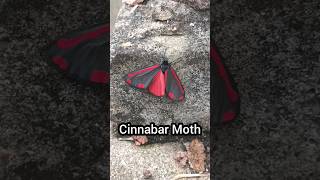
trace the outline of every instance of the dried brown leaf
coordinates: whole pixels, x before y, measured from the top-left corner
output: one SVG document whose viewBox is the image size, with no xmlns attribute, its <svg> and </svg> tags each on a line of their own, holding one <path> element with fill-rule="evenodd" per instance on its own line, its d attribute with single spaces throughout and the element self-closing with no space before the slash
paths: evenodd
<svg viewBox="0 0 320 180">
<path fill-rule="evenodd" d="M 205 148 L 202 142 L 198 139 L 193 139 L 188 148 L 187 155 L 190 166 L 193 169 L 197 172 L 204 172 L 205 170 L 205 163 L 206 159 Z"/>
<path fill-rule="evenodd" d="M 133 142 L 134 140 L 135 145 L 139 146 L 147 143 L 148 141 L 148 140 L 147 136 L 132 136 Z"/>
</svg>

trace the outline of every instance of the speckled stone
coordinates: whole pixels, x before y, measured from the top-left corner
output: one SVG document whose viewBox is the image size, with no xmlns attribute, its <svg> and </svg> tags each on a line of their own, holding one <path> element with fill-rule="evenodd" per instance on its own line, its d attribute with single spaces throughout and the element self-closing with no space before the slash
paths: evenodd
<svg viewBox="0 0 320 180">
<path fill-rule="evenodd" d="M 173 1 L 159 0 L 151 0 L 132 11 L 131 7 L 127 6 L 123 6 L 119 14 L 112 37 L 111 46 L 111 120 L 117 123 L 124 122 L 130 122 L 133 124 L 149 124 L 153 122 L 156 124 L 163 124 L 180 123 L 189 124 L 197 122 L 202 126 L 204 131 L 208 131 L 210 124 L 209 120 L 210 112 L 210 84 L 209 39 L 210 28 L 209 11 L 199 12 L 184 4 Z M 185 89 L 185 101 L 172 103 L 165 97 L 161 98 L 152 96 L 130 87 L 124 82 L 123 78 L 126 74 L 160 62 L 164 59 L 167 59 L 176 71 Z M 174 14 L 169 21 L 162 22 L 153 20 L 155 9 L 162 6 L 170 9 Z M 176 26 L 179 27 L 179 35 L 163 35 L 162 33 Z"/>
</svg>

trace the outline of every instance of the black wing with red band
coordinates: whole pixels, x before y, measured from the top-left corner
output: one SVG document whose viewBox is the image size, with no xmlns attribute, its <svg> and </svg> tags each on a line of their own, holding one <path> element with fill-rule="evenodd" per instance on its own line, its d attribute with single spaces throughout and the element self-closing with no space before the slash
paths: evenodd
<svg viewBox="0 0 320 180">
<path fill-rule="evenodd" d="M 125 77 L 125 81 L 131 86 L 139 89 L 143 89 L 152 94 L 156 96 L 163 96 L 167 93 L 168 98 L 174 101 L 178 100 L 180 101 L 184 99 L 184 90 L 178 77 L 176 73 L 172 67 L 165 61 L 160 65 L 158 64 L 138 71 L 130 73 Z"/>
<path fill-rule="evenodd" d="M 77 79 L 94 83 L 105 84 L 109 82 L 108 65 L 108 58 L 107 54 L 109 43 L 109 27 L 106 23 L 101 25 L 97 25 L 88 29 L 81 31 L 73 32 L 66 35 L 57 41 L 50 47 L 48 52 L 49 56 L 53 63 L 57 65 L 60 69 L 64 71 L 70 76 Z"/>
<path fill-rule="evenodd" d="M 213 88 L 213 102 L 214 100 L 213 107 L 213 118 L 214 124 L 219 124 L 229 122 L 235 120 L 235 119 L 239 112 L 239 108 L 240 104 L 239 95 L 231 78 L 228 72 L 223 63 L 221 58 L 216 49 L 215 46 L 212 46 L 210 52 L 210 56 L 214 63 L 214 67 Z"/>
<path fill-rule="evenodd" d="M 161 69 L 160 70 L 160 65 L 155 65 L 135 72 L 129 73 L 126 78 L 126 82 L 130 85 L 136 88 L 141 89 L 147 89 L 153 80 L 155 76 Z"/>
<path fill-rule="evenodd" d="M 183 100 L 185 97 L 185 92 L 181 84 L 181 82 L 176 73 L 172 67 L 168 67 L 170 68 L 165 72 L 166 86 L 166 92 L 168 96 L 171 100 Z"/>
</svg>

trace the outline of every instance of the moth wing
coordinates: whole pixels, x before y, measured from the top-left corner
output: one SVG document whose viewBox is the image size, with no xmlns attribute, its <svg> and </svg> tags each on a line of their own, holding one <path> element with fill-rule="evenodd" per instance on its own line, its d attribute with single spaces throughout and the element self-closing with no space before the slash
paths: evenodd
<svg viewBox="0 0 320 180">
<path fill-rule="evenodd" d="M 234 120 L 238 114 L 240 106 L 239 95 L 231 78 L 230 75 L 222 61 L 216 49 L 213 46 L 211 49 L 211 58 L 214 62 L 214 75 L 212 83 L 213 83 L 213 98 L 214 102 L 213 109 L 213 114 L 214 124 L 226 123 Z"/>
<path fill-rule="evenodd" d="M 85 30 L 78 30 L 68 34 L 59 39 L 52 44 L 48 51 L 48 55 L 52 62 L 58 67 L 62 70 L 66 72 L 67 75 L 73 78 L 86 81 L 97 83 L 105 84 L 109 82 L 109 66 L 107 58 L 108 43 L 109 33 L 109 27 L 106 23 L 89 28 Z"/>
<path fill-rule="evenodd" d="M 185 96 L 185 92 L 180 80 L 177 75 L 174 69 L 170 66 L 165 72 L 166 86 L 166 93 L 169 98 L 169 99 L 174 100 L 180 100 L 178 101 L 184 100 Z"/>
<path fill-rule="evenodd" d="M 128 74 L 125 78 L 126 83 L 133 87 L 140 89 L 148 89 L 149 86 L 152 82 L 154 78 L 157 74 L 160 70 L 161 72 L 160 64 L 159 66 L 158 64 L 153 66 L 139 70 Z"/>
</svg>

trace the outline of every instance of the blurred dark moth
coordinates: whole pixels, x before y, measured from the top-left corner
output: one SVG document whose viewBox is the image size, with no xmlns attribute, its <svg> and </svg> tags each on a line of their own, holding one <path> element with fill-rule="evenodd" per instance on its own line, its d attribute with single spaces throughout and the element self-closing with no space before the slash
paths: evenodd
<svg viewBox="0 0 320 180">
<path fill-rule="evenodd" d="M 213 61 L 213 74 L 211 88 L 211 92 L 213 89 L 213 112 L 211 113 L 214 124 L 221 124 L 225 123 L 230 122 L 236 119 L 237 115 L 239 114 L 240 106 L 240 101 L 239 94 L 235 87 L 235 84 L 231 77 L 222 60 L 222 59 L 214 45 L 211 45 L 210 54 L 210 60 Z"/>
<path fill-rule="evenodd" d="M 108 48 L 109 34 L 110 30 L 109 25 L 105 24 L 99 24 L 84 30 L 78 30 L 70 33 L 64 36 L 53 43 L 49 49 L 48 52 L 49 57 L 54 64 L 55 64 L 69 76 L 75 79 L 84 81 L 85 82 L 89 82 L 101 84 L 105 84 L 109 82 L 108 65 L 109 57 L 107 56 Z"/>
</svg>

